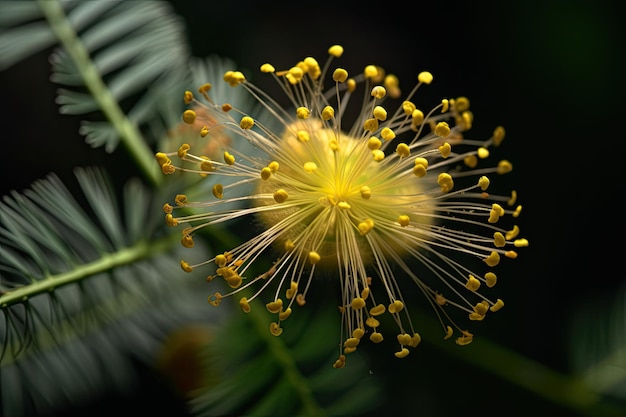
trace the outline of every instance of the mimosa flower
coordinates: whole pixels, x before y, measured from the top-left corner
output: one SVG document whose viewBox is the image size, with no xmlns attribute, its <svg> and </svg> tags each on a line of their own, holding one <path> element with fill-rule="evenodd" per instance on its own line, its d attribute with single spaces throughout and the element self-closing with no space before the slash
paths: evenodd
<svg viewBox="0 0 626 417">
<path fill-rule="evenodd" d="M 449 309 L 462 312 L 470 321 L 479 321 L 504 306 L 502 299 L 486 296 L 496 284 L 496 268 L 501 260 L 518 258 L 515 248 L 527 246 L 514 221 L 520 213 L 515 190 L 504 196 L 489 193 L 490 179 L 511 172 L 512 164 L 505 160 L 490 162 L 490 148 L 501 144 L 505 134 L 500 126 L 485 141 L 463 137 L 474 121 L 467 97 L 444 99 L 428 111 L 419 110 L 412 100 L 419 88 L 434 81 L 430 72 L 420 72 L 415 86 L 402 100 L 398 78 L 371 64 L 352 78 L 345 68 L 331 68 L 332 61 L 343 54 L 342 46 L 329 47 L 329 58 L 322 67 L 310 56 L 286 70 L 278 71 L 270 64 L 261 65 L 261 72 L 275 78 L 293 107 L 288 109 L 236 71 L 228 71 L 223 77 L 232 87 L 243 88 L 260 103 L 261 114 L 248 114 L 226 103 L 216 103 L 210 96 L 210 83 L 199 88 L 205 103 L 196 100 L 191 92 L 185 92 L 185 102 L 197 110 L 184 111 L 183 121 L 200 126 L 201 137 L 230 135 L 233 139 L 220 161 L 196 154 L 185 144 L 176 152 L 155 155 L 165 175 L 179 170 L 218 178 L 207 201 L 192 202 L 184 195 L 176 196 L 175 205 L 164 205 L 168 226 L 184 225 L 182 244 L 192 248 L 194 234 L 201 229 L 255 215 L 261 228 L 255 237 L 195 266 L 181 260 L 185 272 L 203 266 L 212 268 L 209 280 L 220 276 L 233 289 L 226 293 L 214 292 L 208 302 L 216 307 L 224 298 L 237 296 L 243 312 L 250 312 L 255 298 L 272 286 L 273 297 L 265 306 L 277 319 L 268 326 L 272 335 L 279 336 L 293 310 L 305 304 L 307 292 L 320 274 L 332 273 L 341 283 L 342 334 L 335 368 L 344 367 L 347 354 L 354 352 L 364 337 L 377 344 L 388 334 L 379 320 L 385 313 L 396 322 L 397 358 L 403 358 L 422 340 L 411 321 L 406 294 L 400 293 L 400 280 L 411 280 L 436 311 L 446 339 L 457 333 L 456 342 L 461 345 L 469 344 L 474 336 L 449 315 Z M 238 152 L 237 145 L 243 138 L 263 154 L 254 156 Z M 272 261 L 266 272 L 254 275 L 251 266 Z M 241 295 L 242 289 L 251 288 L 249 299 Z M 397 101 L 395 108 L 385 103 Z M 244 206 L 233 209 L 233 202 Z"/>
</svg>

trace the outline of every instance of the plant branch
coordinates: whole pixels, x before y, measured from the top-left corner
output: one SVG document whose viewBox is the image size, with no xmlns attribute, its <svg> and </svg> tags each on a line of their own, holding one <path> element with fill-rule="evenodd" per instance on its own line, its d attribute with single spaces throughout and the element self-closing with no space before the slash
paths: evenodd
<svg viewBox="0 0 626 417">
<path fill-rule="evenodd" d="M 158 185 L 162 180 L 162 176 L 154 159 L 154 154 L 148 146 L 137 128 L 126 116 L 102 79 L 85 46 L 81 41 L 66 16 L 63 9 L 58 0 L 37 0 L 40 7 L 49 23 L 52 30 L 70 57 L 74 60 L 87 88 L 91 93 L 103 112 L 119 134 L 122 141 L 145 175 L 153 184 Z"/>
</svg>

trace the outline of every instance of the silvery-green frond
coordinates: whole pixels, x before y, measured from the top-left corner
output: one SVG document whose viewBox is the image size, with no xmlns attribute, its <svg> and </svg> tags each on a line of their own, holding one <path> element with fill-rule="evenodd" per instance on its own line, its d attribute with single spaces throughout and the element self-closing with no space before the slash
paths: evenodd
<svg viewBox="0 0 626 417">
<path fill-rule="evenodd" d="M 570 321 L 570 330 L 571 362 L 574 374 L 578 376 L 590 390 L 626 406 L 626 287 L 622 287 L 614 296 L 607 299 L 591 299 L 587 304 L 580 307 Z"/>
<path fill-rule="evenodd" d="M 7 415 L 21 415 L 31 409 L 47 411 L 78 403 L 103 392 L 104 387 L 130 388 L 136 380 L 129 365 L 131 357 L 150 364 L 167 334 L 182 324 L 201 321 L 204 326 L 214 324 L 220 316 L 205 317 L 205 297 L 196 297 L 204 278 L 184 274 L 178 266 L 177 237 L 164 232 L 158 210 L 162 198 L 134 180 L 128 182 L 123 191 L 123 207 L 118 206 L 115 191 L 109 185 L 104 173 L 95 169 L 82 169 L 75 172 L 84 194 L 78 198 L 86 202 L 82 207 L 55 175 L 37 182 L 22 194 L 16 192 L 4 197 L 0 205 L 0 356 L 3 412 Z"/>
<path fill-rule="evenodd" d="M 84 116 L 80 131 L 92 147 L 103 147 L 111 153 L 122 142 L 129 148 L 144 170 L 149 170 L 147 143 L 155 143 L 178 121 L 181 103 L 175 92 L 182 90 L 190 80 L 189 53 L 185 37 L 185 28 L 168 3 L 160 1 L 47 1 L 3 2 L 0 23 L 0 69 L 4 69 L 35 53 L 56 47 L 50 56 L 52 81 L 59 85 L 57 100 L 61 114 Z"/>
</svg>

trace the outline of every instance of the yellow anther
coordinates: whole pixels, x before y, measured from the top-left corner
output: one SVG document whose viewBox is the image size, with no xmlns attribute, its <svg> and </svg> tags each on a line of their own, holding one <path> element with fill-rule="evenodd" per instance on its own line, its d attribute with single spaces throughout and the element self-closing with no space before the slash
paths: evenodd
<svg viewBox="0 0 626 417">
<path fill-rule="evenodd" d="M 307 66 L 309 75 L 314 79 L 318 79 L 321 74 L 321 69 L 318 62 L 312 57 L 308 57 L 304 59 L 304 64 Z"/>
<path fill-rule="evenodd" d="M 158 163 L 162 166 L 168 164 L 172 163 L 170 159 L 165 153 L 159 152 L 155 154 L 155 157 Z"/>
<path fill-rule="evenodd" d="M 332 366 L 333 368 L 338 369 L 343 368 L 345 365 L 345 355 L 340 355 L 339 359 L 336 360 Z"/>
<path fill-rule="evenodd" d="M 298 119 L 303 120 L 308 119 L 310 115 L 310 111 L 308 108 L 304 107 L 298 107 L 296 111 L 296 115 Z"/>
<path fill-rule="evenodd" d="M 354 92 L 356 88 L 357 84 L 355 80 L 351 78 L 346 81 L 346 91 L 350 93 Z"/>
<path fill-rule="evenodd" d="M 286 298 L 290 300 L 291 299 L 297 294 L 298 287 L 298 283 L 294 281 L 291 281 L 290 286 L 290 288 L 286 290 Z"/>
<path fill-rule="evenodd" d="M 475 291 L 479 289 L 480 285 L 480 281 L 472 275 L 470 274 L 465 286 L 471 291 Z"/>
<path fill-rule="evenodd" d="M 193 101 L 193 93 L 190 91 L 185 91 L 184 94 L 184 103 L 188 105 L 189 104 Z"/>
<path fill-rule="evenodd" d="M 317 170 L 317 165 L 313 162 L 306 162 L 303 166 L 303 168 L 306 172 L 311 173 Z"/>
<path fill-rule="evenodd" d="M 271 173 L 274 173 L 278 171 L 279 169 L 279 164 L 277 161 L 273 161 L 269 163 L 267 167 L 270 169 Z"/>
<path fill-rule="evenodd" d="M 387 111 L 381 106 L 376 106 L 373 111 L 373 115 L 377 120 L 381 121 L 385 121 L 387 118 Z"/>
<path fill-rule="evenodd" d="M 288 197 L 288 193 L 283 189 L 278 189 L 280 190 L 275 191 L 273 195 L 274 200 L 278 203 L 282 203 L 286 201 Z"/>
<path fill-rule="evenodd" d="M 516 259 L 518 256 L 517 252 L 512 250 L 508 250 L 510 251 L 506 251 L 504 254 L 507 258 L 514 259 Z"/>
<path fill-rule="evenodd" d="M 493 142 L 495 146 L 499 146 L 502 142 L 505 136 L 505 131 L 504 127 L 500 126 L 499 126 L 495 128 L 492 136 Z"/>
<path fill-rule="evenodd" d="M 361 298 L 366 301 L 370 293 L 370 290 L 368 286 L 361 291 Z"/>
<path fill-rule="evenodd" d="M 193 267 L 191 267 L 188 263 L 183 260 L 181 260 L 180 263 L 181 269 L 186 272 L 188 273 L 193 271 Z"/>
<path fill-rule="evenodd" d="M 411 116 L 412 120 L 411 122 L 414 127 L 421 125 L 424 120 L 424 115 L 422 111 L 418 109 L 416 109 L 412 111 Z"/>
<path fill-rule="evenodd" d="M 286 320 L 291 314 L 292 312 L 292 310 L 289 306 L 286 310 L 282 311 L 279 312 L 279 319 L 282 321 Z"/>
<path fill-rule="evenodd" d="M 274 322 L 273 321 L 270 325 L 270 333 L 275 336 L 279 336 L 282 334 L 283 330 L 278 323 Z"/>
<path fill-rule="evenodd" d="M 364 72 L 364 76 L 367 78 L 372 78 L 377 76 L 378 75 L 378 71 L 375 65 L 369 65 L 365 67 Z"/>
<path fill-rule="evenodd" d="M 226 113 L 232 110 L 233 108 L 233 106 L 232 105 L 228 103 L 225 103 L 221 105 L 221 107 L 222 111 Z"/>
<path fill-rule="evenodd" d="M 370 94 L 377 99 L 381 99 L 385 97 L 386 95 L 386 89 L 382 86 L 376 86 L 374 87 L 373 87 Z"/>
<path fill-rule="evenodd" d="M 310 251 L 308 255 L 309 262 L 313 265 L 314 265 L 320 262 L 321 261 L 321 257 L 318 253 L 314 251 Z"/>
<path fill-rule="evenodd" d="M 243 116 L 240 122 L 240 127 L 245 130 L 251 129 L 254 125 L 254 121 L 252 117 L 247 116 Z"/>
<path fill-rule="evenodd" d="M 422 157 L 417 157 L 414 163 L 413 174 L 420 178 L 425 176 L 427 171 L 428 165 L 429 164 L 427 159 Z"/>
<path fill-rule="evenodd" d="M 477 303 L 473 308 L 474 312 L 480 315 L 484 316 L 487 312 L 489 308 L 489 304 L 487 301 L 483 300 L 483 301 Z"/>
<path fill-rule="evenodd" d="M 338 69 L 335 69 L 332 76 L 333 80 L 340 83 L 344 83 L 347 79 L 348 77 L 348 73 L 345 69 L 341 68 L 336 68 Z"/>
<path fill-rule="evenodd" d="M 515 247 L 527 247 L 529 244 L 528 240 L 524 238 L 520 238 L 522 239 L 516 239 L 513 243 Z"/>
<path fill-rule="evenodd" d="M 171 227 L 175 227 L 179 224 L 176 218 L 174 218 L 172 214 L 168 213 L 165 217 L 166 224 Z"/>
<path fill-rule="evenodd" d="M 430 72 L 426 71 L 424 71 L 418 74 L 418 80 L 420 83 L 429 84 L 433 81 L 433 76 Z"/>
<path fill-rule="evenodd" d="M 322 111 L 322 119 L 326 121 L 334 118 L 334 114 L 335 112 L 333 107 L 329 105 L 327 106 L 325 106 Z"/>
<path fill-rule="evenodd" d="M 451 130 L 447 122 L 441 121 L 442 122 L 438 122 L 436 126 L 434 131 L 436 135 L 440 137 L 445 138 L 449 136 L 451 132 Z"/>
<path fill-rule="evenodd" d="M 440 173 L 438 176 L 437 182 L 440 187 L 442 192 L 446 193 L 452 190 L 454 185 L 454 183 L 452 177 L 447 173 Z"/>
<path fill-rule="evenodd" d="M 296 295 L 296 302 L 299 306 L 303 306 L 306 304 L 306 300 L 303 294 L 301 293 Z"/>
<path fill-rule="evenodd" d="M 162 173 L 166 175 L 168 175 L 173 174 L 176 170 L 176 168 L 170 163 L 169 163 L 161 166 Z"/>
<path fill-rule="evenodd" d="M 365 323 L 368 327 L 375 328 L 379 326 L 380 324 L 380 323 L 377 319 L 372 316 L 371 316 L 366 319 Z"/>
<path fill-rule="evenodd" d="M 505 236 L 507 240 L 511 240 L 518 236 L 518 235 L 520 231 L 519 227 L 516 225 L 514 225 L 512 230 L 506 232 Z"/>
<path fill-rule="evenodd" d="M 447 299 L 442 295 L 440 294 L 436 294 L 435 296 L 435 300 L 438 305 L 443 306 L 447 303 Z"/>
<path fill-rule="evenodd" d="M 260 174 L 261 179 L 266 180 L 268 180 L 270 177 L 272 173 L 271 169 L 269 167 L 265 167 L 261 169 Z"/>
<path fill-rule="evenodd" d="M 489 185 L 490 185 L 490 181 L 488 177 L 484 176 L 481 176 L 479 179 L 478 184 L 482 191 L 486 191 Z"/>
<path fill-rule="evenodd" d="M 407 344 L 411 347 L 415 347 L 419 345 L 421 341 L 421 337 L 418 333 L 414 333 L 414 334 L 411 338 L 410 342 Z"/>
<path fill-rule="evenodd" d="M 344 201 L 341 201 L 336 204 L 338 208 L 345 210 L 347 210 L 351 209 L 351 205 L 348 203 Z"/>
<path fill-rule="evenodd" d="M 173 211 L 173 206 L 172 206 L 166 202 L 162 207 L 163 211 L 167 214 L 171 214 Z"/>
<path fill-rule="evenodd" d="M 338 141 L 334 138 L 333 138 L 329 140 L 329 147 L 333 152 L 337 152 L 339 149 L 339 145 Z"/>
<path fill-rule="evenodd" d="M 215 264 L 220 268 L 225 267 L 228 261 L 227 258 L 224 254 L 219 254 L 218 256 L 217 254 L 214 260 Z"/>
<path fill-rule="evenodd" d="M 494 246 L 498 248 L 504 247 L 506 244 L 506 240 L 504 236 L 501 232 L 495 232 L 494 235 Z"/>
<path fill-rule="evenodd" d="M 441 113 L 444 113 L 448 111 L 449 107 L 449 101 L 446 99 L 442 99 L 441 103 L 442 105 Z"/>
<path fill-rule="evenodd" d="M 395 314 L 398 313 L 403 310 L 404 306 L 401 300 L 395 300 L 393 303 L 389 304 L 388 309 L 388 310 L 391 314 Z"/>
<path fill-rule="evenodd" d="M 513 206 L 515 203 L 517 199 L 517 194 L 516 190 L 512 190 L 511 193 L 511 199 L 510 197 L 507 201 L 507 205 L 509 206 Z"/>
<path fill-rule="evenodd" d="M 447 142 L 445 142 L 445 143 L 438 147 L 438 149 L 440 153 L 443 158 L 447 158 L 450 155 L 451 151 L 451 145 Z"/>
<path fill-rule="evenodd" d="M 262 64 L 260 68 L 260 71 L 264 73 L 273 73 L 275 72 L 275 68 L 270 64 L 268 63 L 264 63 L 266 64 Z"/>
<path fill-rule="evenodd" d="M 468 316 L 470 320 L 475 321 L 482 321 L 485 317 L 485 315 L 482 315 L 475 312 L 473 312 L 468 315 Z"/>
<path fill-rule="evenodd" d="M 497 280 L 497 276 L 493 272 L 489 272 L 485 274 L 484 277 L 485 278 L 487 287 L 491 288 L 496 285 Z"/>
<path fill-rule="evenodd" d="M 399 344 L 404 345 L 409 345 L 411 342 L 411 337 L 409 334 L 403 333 L 405 334 L 398 334 L 397 336 L 397 340 Z"/>
<path fill-rule="evenodd" d="M 473 154 L 469 154 L 471 155 L 467 155 L 464 159 L 464 164 L 470 168 L 474 168 L 477 166 L 478 162 L 478 158 Z"/>
<path fill-rule="evenodd" d="M 328 54 L 336 58 L 337 58 L 341 57 L 344 51 L 343 47 L 339 45 L 332 45 L 328 50 Z"/>
<path fill-rule="evenodd" d="M 501 217 L 505 214 L 504 210 L 499 204 L 495 203 L 493 205 L 492 203 L 492 208 L 489 215 L 488 222 L 491 223 L 496 223 L 499 219 Z"/>
<path fill-rule="evenodd" d="M 229 152 L 225 151 L 223 156 L 225 164 L 232 165 L 235 163 L 235 157 L 231 154 Z"/>
<path fill-rule="evenodd" d="M 462 113 L 467 110 L 469 109 L 470 105 L 469 99 L 466 97 L 462 96 L 455 99 L 454 104 L 455 108 L 457 112 Z"/>
<path fill-rule="evenodd" d="M 410 351 L 406 348 L 403 348 L 399 351 L 394 353 L 394 355 L 398 358 L 403 358 L 407 356 L 408 356 L 409 352 Z"/>
<path fill-rule="evenodd" d="M 236 273 L 234 273 L 234 274 L 226 278 L 226 281 L 228 285 L 232 288 L 238 288 L 242 283 L 242 279 L 240 275 Z"/>
<path fill-rule="evenodd" d="M 177 194 L 175 197 L 175 204 L 178 206 L 182 206 L 188 203 L 188 197 L 184 194 Z"/>
<path fill-rule="evenodd" d="M 289 240 L 285 241 L 284 248 L 286 252 L 289 252 L 295 248 L 295 245 L 291 239 L 287 239 Z"/>
<path fill-rule="evenodd" d="M 239 301 L 239 304 L 242 309 L 245 313 L 249 313 L 251 310 L 251 308 L 248 301 L 246 297 L 242 297 Z"/>
<path fill-rule="evenodd" d="M 367 145 L 370 150 L 373 150 L 380 149 L 382 145 L 382 141 L 376 137 L 373 136 L 369 138 L 368 141 Z"/>
<path fill-rule="evenodd" d="M 361 236 L 363 236 L 369 233 L 374 227 L 374 221 L 371 219 L 367 219 L 364 221 L 359 223 L 358 225 L 358 229 Z"/>
<path fill-rule="evenodd" d="M 379 343 L 383 341 L 383 339 L 384 339 L 382 334 L 378 332 L 374 332 L 372 333 L 371 333 L 369 338 L 371 342 L 375 343 Z"/>
<path fill-rule="evenodd" d="M 343 345 L 346 348 L 353 348 L 357 347 L 360 342 L 360 339 L 352 337 L 347 339 L 346 339 Z"/>
<path fill-rule="evenodd" d="M 473 340 L 473 335 L 469 334 L 465 334 L 457 338 L 456 341 L 457 344 L 462 346 L 470 344 Z"/>
<path fill-rule="evenodd" d="M 360 193 L 362 198 L 365 199 L 370 199 L 371 197 L 371 191 L 370 187 L 366 186 L 362 186 L 360 189 Z"/>
<path fill-rule="evenodd" d="M 512 215 L 515 218 L 519 217 L 520 213 L 521 215 L 522 206 L 520 205 L 518 205 L 514 211 Z"/>
<path fill-rule="evenodd" d="M 399 87 L 399 81 L 398 77 L 392 74 L 387 74 L 384 79 L 383 84 L 387 90 L 390 97 L 394 98 L 399 98 L 401 95 L 401 91 Z"/>
<path fill-rule="evenodd" d="M 303 69 L 297 66 L 295 67 L 290 68 L 288 73 L 296 82 L 296 83 L 300 81 L 304 75 L 304 73 Z"/>
<path fill-rule="evenodd" d="M 204 83 L 206 84 L 202 84 L 198 89 L 198 92 L 205 96 L 206 96 L 212 87 L 213 86 L 209 83 Z"/>
<path fill-rule="evenodd" d="M 382 161 L 385 157 L 385 155 L 383 151 L 379 149 L 377 149 L 372 151 L 373 159 L 377 162 L 378 162 Z"/>
<path fill-rule="evenodd" d="M 407 227 L 410 223 L 410 217 L 407 215 L 400 215 L 397 220 L 401 227 Z"/>
<path fill-rule="evenodd" d="M 416 109 L 416 108 L 415 104 L 410 101 L 404 101 L 402 104 L 402 108 L 406 116 L 413 116 L 413 114 Z M 422 114 L 422 121 L 423 119 L 423 112 Z"/>
<path fill-rule="evenodd" d="M 488 266 L 493 267 L 499 264 L 500 260 L 500 256 L 497 252 L 493 251 L 490 255 L 485 258 L 484 261 Z"/>
<path fill-rule="evenodd" d="M 447 326 L 446 329 L 446 333 L 444 337 L 444 340 L 449 339 L 453 334 L 453 328 L 452 330 L 451 326 Z"/>
<path fill-rule="evenodd" d="M 201 137 L 205 137 L 207 136 L 209 132 L 209 128 L 207 126 L 203 126 L 200 131 L 200 135 Z"/>
<path fill-rule="evenodd" d="M 380 133 L 381 137 L 386 141 L 388 141 L 392 140 L 396 137 L 395 132 L 391 129 L 387 127 L 386 127 L 382 129 Z"/>
<path fill-rule="evenodd" d="M 187 124 L 192 124 L 195 122 L 196 118 L 196 113 L 192 110 L 185 110 L 183 114 L 183 121 Z"/>
<path fill-rule="evenodd" d="M 184 247 L 188 248 L 192 248 L 194 246 L 194 242 L 192 236 L 190 235 L 184 235 L 182 239 L 181 238 L 181 243 Z"/>
<path fill-rule="evenodd" d="M 200 163 L 200 169 L 203 171 L 207 172 L 211 172 L 215 171 L 215 167 L 213 166 L 212 162 L 208 157 L 204 156 L 202 156 L 203 162 Z"/>
<path fill-rule="evenodd" d="M 477 150 L 477 154 L 480 159 L 484 159 L 488 157 L 489 157 L 489 150 L 483 147 L 479 147 Z"/>
<path fill-rule="evenodd" d="M 377 306 L 373 307 L 369 310 L 369 314 L 372 316 L 377 316 L 382 314 L 386 311 L 386 307 L 382 304 L 378 304 Z"/>
<path fill-rule="evenodd" d="M 219 306 L 219 305 L 221 302 L 222 297 L 221 293 L 217 292 L 213 293 L 215 294 L 209 296 L 208 299 L 208 303 L 212 305 L 213 306 Z"/>
<path fill-rule="evenodd" d="M 401 158 L 405 158 L 409 156 L 410 154 L 410 150 L 409 146 L 405 143 L 399 143 L 396 148 L 396 152 Z"/>
<path fill-rule="evenodd" d="M 498 164 L 497 171 L 498 174 L 505 174 L 511 172 L 513 168 L 511 163 L 509 161 L 505 160 L 501 160 Z"/>
<path fill-rule="evenodd" d="M 501 309 L 504 305 L 504 303 L 501 299 L 497 299 L 496 303 L 492 306 L 490 307 L 490 311 L 492 312 L 496 312 Z"/>
<path fill-rule="evenodd" d="M 242 72 L 236 71 L 227 71 L 225 74 L 223 79 L 232 87 L 236 86 L 240 83 L 245 81 L 245 77 Z"/>
<path fill-rule="evenodd" d="M 269 301 L 266 305 L 267 310 L 271 313 L 274 314 L 278 313 L 281 309 L 283 305 L 283 301 L 280 298 L 274 301 L 270 302 Z"/>
<path fill-rule="evenodd" d="M 216 183 L 212 188 L 212 193 L 214 196 L 214 197 L 219 199 L 223 198 L 223 185 L 219 183 Z"/>
<path fill-rule="evenodd" d="M 378 120 L 374 118 L 370 118 L 365 120 L 363 125 L 363 129 L 367 131 L 373 132 L 377 130 L 379 126 Z"/>
</svg>

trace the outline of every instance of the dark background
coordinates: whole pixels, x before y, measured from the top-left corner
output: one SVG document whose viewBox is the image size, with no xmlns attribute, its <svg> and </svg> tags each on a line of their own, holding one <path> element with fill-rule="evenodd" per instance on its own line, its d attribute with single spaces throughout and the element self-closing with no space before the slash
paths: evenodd
<svg viewBox="0 0 626 417">
<path fill-rule="evenodd" d="M 499 123 L 508 129 L 502 152 L 516 167 L 511 175 L 524 209 L 519 225 L 531 244 L 508 271 L 509 277 L 498 282 L 508 306 L 493 321 L 485 322 L 480 334 L 559 371 L 570 371 L 570 332 L 575 327 L 574 314 L 584 306 L 603 305 L 618 291 L 625 291 L 622 264 L 624 223 L 619 200 L 624 189 L 623 126 L 624 29 L 615 5 L 606 1 L 465 2 L 457 5 L 448 2 L 380 3 L 369 7 L 338 2 L 315 3 L 170 1 L 186 21 L 192 53 L 197 56 L 217 54 L 232 58 L 256 81 L 258 67 L 268 60 L 278 68 L 287 68 L 309 54 L 323 63 L 328 46 L 341 43 L 346 50 L 339 63 L 354 72 L 373 62 L 398 75 L 406 92 L 422 69 L 433 72 L 436 81 L 419 94 L 431 95 L 434 104 L 442 97 L 469 96 L 475 117 L 475 136 L 487 135 Z M 0 74 L 3 142 L 2 194 L 27 187 L 34 180 L 54 171 L 71 184 L 74 166 L 106 165 L 119 183 L 136 172 L 121 148 L 112 155 L 88 147 L 78 134 L 79 119 L 58 115 L 54 101 L 55 87 L 48 80 L 47 54 L 39 54 Z M 463 410 L 493 412 L 497 409 L 507 415 L 523 415 L 531 411 L 554 415 L 573 415 L 567 410 L 435 351 L 425 346 L 424 357 L 432 353 L 432 360 L 408 367 L 415 376 L 399 379 L 414 382 L 399 384 L 393 403 L 400 410 L 414 402 L 415 391 L 429 394 L 433 403 L 441 402 L 442 415 Z M 385 363 L 387 373 L 402 375 L 410 361 Z M 136 404 L 162 390 L 151 382 L 149 394 L 138 393 Z M 105 404 L 116 409 L 118 402 L 113 398 Z"/>
</svg>

